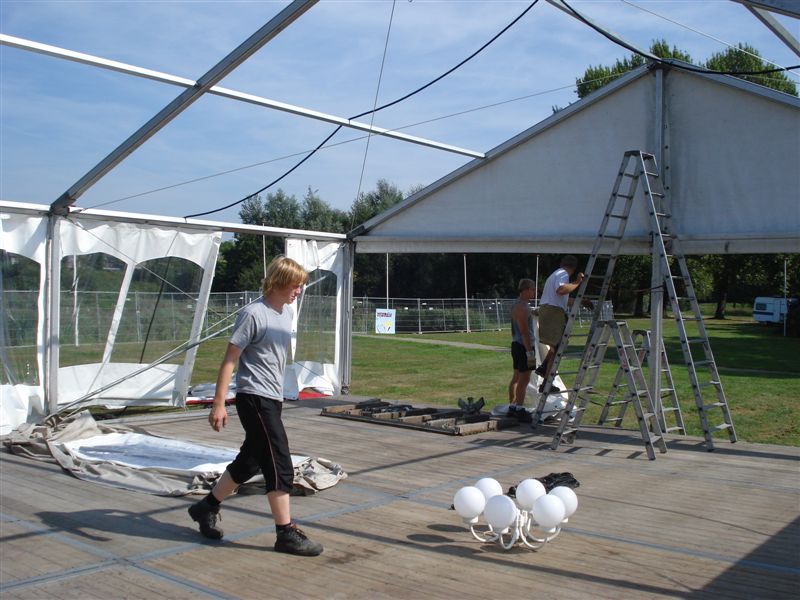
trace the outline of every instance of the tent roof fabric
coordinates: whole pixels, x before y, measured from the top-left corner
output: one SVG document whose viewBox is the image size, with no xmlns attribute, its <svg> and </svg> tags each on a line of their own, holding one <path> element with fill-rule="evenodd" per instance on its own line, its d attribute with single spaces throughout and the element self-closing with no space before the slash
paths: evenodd
<svg viewBox="0 0 800 600">
<path fill-rule="evenodd" d="M 643 65 L 489 151 L 485 159 L 473 160 L 364 224 L 352 233 L 359 252 L 590 252 L 624 151 L 638 149 L 660 155 L 674 224 L 683 242 L 684 251 L 690 253 L 800 252 L 800 102 L 799 98 L 729 76 L 693 73 L 677 69 L 663 69 L 663 133 L 656 132 L 658 119 L 656 69 Z M 643 205 L 632 210 L 622 251 L 628 253 L 648 253 L 649 227 Z M 659 136 L 664 146 L 656 153 Z"/>
</svg>

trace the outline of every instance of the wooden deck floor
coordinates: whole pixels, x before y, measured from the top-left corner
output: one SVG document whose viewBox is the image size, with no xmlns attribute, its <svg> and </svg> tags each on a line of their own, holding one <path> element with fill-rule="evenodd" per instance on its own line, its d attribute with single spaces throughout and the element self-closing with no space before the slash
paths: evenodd
<svg viewBox="0 0 800 600">
<path fill-rule="evenodd" d="M 212 544 L 200 537 L 185 511 L 193 498 L 158 497 L 118 490 L 74 479 L 54 466 L 0 452 L 0 594 L 4 600 L 23 598 L 332 598 L 457 598 L 483 600 L 490 598 L 723 598 L 758 599 L 795 597 L 800 585 L 800 450 L 786 447 L 722 442 L 714 453 L 706 453 L 698 439 L 674 439 L 668 453 L 648 462 L 638 439 L 630 434 L 584 429 L 574 444 L 555 452 L 549 450 L 550 427 L 533 434 L 523 427 L 462 438 L 320 417 L 319 401 L 287 403 L 284 415 L 293 451 L 329 458 L 343 465 L 350 478 L 314 497 L 293 498 L 293 513 L 310 536 L 326 545 L 324 554 L 314 559 L 275 554 L 273 529 L 262 494 L 230 497 L 223 509 L 224 541 Z M 474 541 L 449 507 L 454 491 L 482 476 L 494 476 L 506 488 L 524 477 L 571 471 L 580 482 L 580 507 L 561 537 L 539 552 L 518 549 L 508 552 Z M 136 421 L 155 434 L 236 448 L 242 435 L 236 418 L 222 435 L 209 430 L 204 410 Z"/>
</svg>

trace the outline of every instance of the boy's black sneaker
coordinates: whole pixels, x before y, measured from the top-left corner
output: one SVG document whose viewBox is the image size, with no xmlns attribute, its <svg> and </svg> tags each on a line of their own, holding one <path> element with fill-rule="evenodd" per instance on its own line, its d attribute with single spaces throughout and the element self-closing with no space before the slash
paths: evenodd
<svg viewBox="0 0 800 600">
<path fill-rule="evenodd" d="M 217 540 L 223 538 L 223 531 L 216 522 L 221 519 L 218 506 L 215 510 L 204 499 L 191 505 L 188 509 L 189 516 L 199 524 L 201 534 L 207 538 Z"/>
<path fill-rule="evenodd" d="M 541 377 L 545 377 L 547 372 L 547 364 L 546 362 L 541 364 L 534 370 L 534 374 L 535 373 Z"/>
<path fill-rule="evenodd" d="M 323 549 L 322 545 L 309 540 L 303 531 L 295 526 L 277 532 L 277 538 L 274 547 L 275 551 L 287 553 L 300 556 L 316 556 L 322 553 Z"/>
</svg>

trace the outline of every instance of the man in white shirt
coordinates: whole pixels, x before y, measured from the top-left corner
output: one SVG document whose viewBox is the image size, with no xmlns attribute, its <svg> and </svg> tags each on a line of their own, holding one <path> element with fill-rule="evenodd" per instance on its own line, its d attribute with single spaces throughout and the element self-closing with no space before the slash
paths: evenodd
<svg viewBox="0 0 800 600">
<path fill-rule="evenodd" d="M 568 255 L 561 259 L 560 268 L 553 272 L 547 279 L 544 285 L 539 307 L 539 340 L 550 348 L 543 363 L 534 371 L 545 380 L 552 365 L 555 351 L 561 340 L 566 323 L 569 300 L 569 294 L 578 289 L 584 278 L 583 272 L 578 274 L 574 283 L 568 282 L 577 269 L 578 262 L 576 256 Z M 551 385 L 551 393 L 557 393 L 561 390 Z M 540 393 L 543 392 L 544 380 L 539 389 Z"/>
</svg>

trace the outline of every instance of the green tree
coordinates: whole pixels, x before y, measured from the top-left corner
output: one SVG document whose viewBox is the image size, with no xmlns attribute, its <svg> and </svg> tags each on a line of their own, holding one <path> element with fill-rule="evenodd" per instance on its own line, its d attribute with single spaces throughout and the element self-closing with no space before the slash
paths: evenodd
<svg viewBox="0 0 800 600">
<path fill-rule="evenodd" d="M 330 207 L 330 205 L 319 197 L 318 192 L 309 186 L 306 194 L 303 199 L 300 216 L 302 223 L 302 228 L 307 230 L 340 233 L 344 233 L 349 225 L 349 218 L 346 212 L 337 210 Z"/>
<path fill-rule="evenodd" d="M 374 190 L 362 193 L 353 202 L 350 212 L 350 220 L 354 228 L 403 200 L 403 194 L 396 185 L 390 183 L 384 179 L 380 179 Z M 386 276 L 385 255 L 365 254 L 356 254 L 354 265 L 354 296 L 385 296 Z M 390 257 L 390 272 L 391 274 L 398 257 Z M 390 274 L 390 286 L 394 279 Z"/>
<path fill-rule="evenodd" d="M 752 71 L 761 71 L 771 69 L 775 67 L 763 61 L 758 50 L 748 44 L 739 43 L 736 48 L 729 48 L 724 51 L 713 54 L 705 63 L 705 67 L 717 71 L 745 72 Z M 789 94 L 798 96 L 797 88 L 794 82 L 788 78 L 785 71 L 765 74 L 753 75 L 738 75 L 739 78 Z"/>
<path fill-rule="evenodd" d="M 628 72 L 645 64 L 646 59 L 637 54 L 631 54 L 631 56 L 618 60 L 611 66 L 598 65 L 588 67 L 583 76 L 577 79 L 577 93 L 579 98 L 583 98 L 593 92 Z M 680 60 L 689 63 L 693 62 L 690 55 L 674 46 L 671 49 L 665 39 L 653 41 L 650 47 L 650 53 L 660 58 Z"/>
<path fill-rule="evenodd" d="M 213 290 L 218 291 L 239 291 L 259 289 L 263 278 L 265 257 L 267 262 L 276 255 L 284 252 L 284 242 L 282 238 L 236 233 L 232 244 L 221 246 L 217 269 L 218 276 L 215 280 Z M 239 212 L 242 223 L 247 224 L 298 229 L 302 228 L 301 206 L 294 196 L 287 195 L 281 188 L 274 193 L 269 193 L 264 201 L 261 196 L 255 195 L 244 201 Z"/>
</svg>

